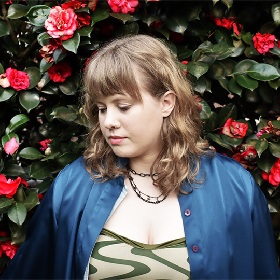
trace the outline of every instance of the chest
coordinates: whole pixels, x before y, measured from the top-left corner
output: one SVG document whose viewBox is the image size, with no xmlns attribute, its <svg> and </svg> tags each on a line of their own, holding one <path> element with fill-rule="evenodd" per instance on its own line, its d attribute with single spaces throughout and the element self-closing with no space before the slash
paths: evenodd
<svg viewBox="0 0 280 280">
<path fill-rule="evenodd" d="M 182 218 L 181 216 L 180 207 L 178 202 L 177 195 L 173 194 L 167 197 L 165 200 L 158 204 L 152 204 L 144 202 L 132 193 L 128 193 L 124 200 L 121 203 L 105 224 L 105 228 L 111 230 L 136 241 L 148 244 L 156 244 L 183 237 L 185 236 Z"/>
</svg>

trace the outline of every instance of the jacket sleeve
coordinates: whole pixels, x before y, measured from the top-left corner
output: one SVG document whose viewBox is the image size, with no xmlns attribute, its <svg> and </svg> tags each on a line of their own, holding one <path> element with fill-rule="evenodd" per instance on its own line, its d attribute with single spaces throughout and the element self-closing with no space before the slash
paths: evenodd
<svg viewBox="0 0 280 280">
<path fill-rule="evenodd" d="M 52 261 L 55 254 L 55 236 L 57 228 L 57 223 L 53 206 L 53 196 L 54 188 L 53 184 L 49 189 L 41 203 L 36 210 L 35 214 L 34 214 L 28 227 L 26 240 L 21 246 L 1 277 L 1 279 L 51 279 L 53 274 L 52 268 L 54 267 Z"/>
<path fill-rule="evenodd" d="M 280 274 L 279 267 L 277 261 L 277 256 L 276 251 L 275 240 L 273 234 L 273 229 L 270 215 L 266 199 L 259 187 L 254 180 L 250 174 L 249 176 L 250 184 L 253 186 L 252 191 L 252 200 L 250 201 L 252 210 L 251 214 L 253 235 L 252 237 L 254 242 L 254 252 L 255 274 L 255 279 L 280 279 Z"/>
</svg>

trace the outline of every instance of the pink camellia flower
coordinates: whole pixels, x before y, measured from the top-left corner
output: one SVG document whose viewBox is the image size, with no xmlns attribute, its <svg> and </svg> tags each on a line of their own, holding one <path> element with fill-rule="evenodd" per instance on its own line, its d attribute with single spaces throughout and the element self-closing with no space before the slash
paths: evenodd
<svg viewBox="0 0 280 280">
<path fill-rule="evenodd" d="M 28 88 L 30 84 L 30 79 L 28 75 L 25 72 L 21 71 L 16 70 L 18 69 L 8 68 L 6 71 L 6 76 L 12 88 L 18 91 L 20 90 L 24 90 Z"/>
<path fill-rule="evenodd" d="M 48 72 L 50 79 L 55 82 L 63 82 L 65 81 L 67 77 L 71 76 L 72 72 L 72 68 L 65 62 L 60 62 L 56 64 L 55 64 L 49 68 L 47 72 Z"/>
<path fill-rule="evenodd" d="M 46 139 L 44 140 L 43 140 L 39 142 L 37 143 L 39 143 L 41 147 L 40 146 L 40 150 L 44 151 L 49 147 L 47 146 L 51 143 L 51 139 Z"/>
<path fill-rule="evenodd" d="M 4 144 L 4 148 L 3 146 L 5 152 L 10 155 L 14 154 L 17 150 L 19 146 L 19 144 L 16 138 L 14 137 L 12 137 L 9 141 Z"/>
<path fill-rule="evenodd" d="M 107 0 L 108 3 L 111 9 L 116 13 L 121 13 L 125 14 L 132 13 L 134 12 L 136 7 L 137 7 L 139 3 L 138 0 Z"/>
<path fill-rule="evenodd" d="M 258 32 L 253 38 L 254 46 L 260 54 L 264 54 L 268 52 L 269 52 L 269 50 L 274 48 L 275 44 L 276 37 L 273 35 L 268 33 L 262 34 Z"/>
<path fill-rule="evenodd" d="M 268 180 L 269 182 L 272 186 L 277 187 L 280 185 L 280 158 L 278 158 L 274 164 L 269 172 L 270 173 L 268 173 L 264 171 L 262 173 L 262 177 L 264 180 Z"/>
<path fill-rule="evenodd" d="M 248 128 L 248 124 L 240 122 L 235 121 L 231 118 L 229 118 L 226 122 L 222 129 L 222 133 L 230 137 L 235 138 L 243 138 L 246 134 Z"/>
<path fill-rule="evenodd" d="M 9 78 L 7 78 L 5 73 L 4 73 L 0 75 L 0 86 L 2 86 L 4 88 L 10 87 L 10 83 L 8 79 Z"/>
<path fill-rule="evenodd" d="M 47 32 L 51 37 L 56 38 L 61 38 L 62 40 L 66 40 L 73 37 L 75 30 L 76 32 L 77 26 L 77 16 L 73 9 L 71 8 L 64 9 L 59 6 L 56 6 L 51 9 L 49 16 L 45 22 L 45 27 L 47 30 Z"/>
<path fill-rule="evenodd" d="M 4 242 L 0 242 L 0 257 L 2 257 L 3 253 L 6 254 L 11 260 L 14 257 L 19 247 L 18 245 L 12 244 L 11 245 L 11 241 L 6 241 Z"/>
<path fill-rule="evenodd" d="M 16 193 L 19 186 L 22 182 L 22 179 L 19 177 L 18 176 L 15 180 L 9 179 L 8 179 L 2 174 L 0 174 L 0 195 L 4 195 L 8 198 L 12 198 L 15 193 Z"/>
</svg>

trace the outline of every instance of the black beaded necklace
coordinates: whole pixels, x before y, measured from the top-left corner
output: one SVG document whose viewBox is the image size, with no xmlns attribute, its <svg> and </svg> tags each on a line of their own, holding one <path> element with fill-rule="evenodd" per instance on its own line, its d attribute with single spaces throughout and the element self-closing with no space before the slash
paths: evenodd
<svg viewBox="0 0 280 280">
<path fill-rule="evenodd" d="M 139 190 L 136 185 L 131 175 L 128 175 L 128 178 L 132 187 L 132 188 L 137 195 L 140 199 L 147 203 L 156 204 L 158 204 L 165 200 L 167 196 L 161 194 L 158 196 L 157 197 L 148 195 Z M 128 165 L 128 169 L 132 174 L 137 175 L 143 177 L 151 176 L 150 174 L 144 173 L 137 173 L 135 170 L 131 169 Z M 155 173 L 151 175 L 156 177 L 157 173 Z"/>
</svg>

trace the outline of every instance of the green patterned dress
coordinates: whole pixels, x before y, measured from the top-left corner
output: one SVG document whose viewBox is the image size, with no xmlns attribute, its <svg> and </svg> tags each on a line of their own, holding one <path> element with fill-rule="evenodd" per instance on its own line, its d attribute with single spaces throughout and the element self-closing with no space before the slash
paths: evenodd
<svg viewBox="0 0 280 280">
<path fill-rule="evenodd" d="M 174 279 L 178 280 L 183 279 L 190 279 L 190 268 L 188 258 L 188 254 L 185 242 L 185 238 L 182 238 L 159 244 L 152 245 L 136 242 L 106 229 L 103 229 L 92 252 L 89 264 L 89 279 L 109 280 L 124 279 L 148 279 Z"/>
</svg>

